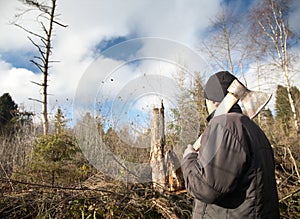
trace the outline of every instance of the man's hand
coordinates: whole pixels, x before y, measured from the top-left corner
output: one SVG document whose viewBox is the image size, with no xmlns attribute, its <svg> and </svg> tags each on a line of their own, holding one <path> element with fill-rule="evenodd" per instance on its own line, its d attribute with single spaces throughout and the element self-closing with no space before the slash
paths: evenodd
<svg viewBox="0 0 300 219">
<path fill-rule="evenodd" d="M 188 144 L 187 147 L 184 152 L 183 157 L 183 158 L 188 154 L 192 153 L 196 153 L 196 151 L 191 144 Z"/>
</svg>

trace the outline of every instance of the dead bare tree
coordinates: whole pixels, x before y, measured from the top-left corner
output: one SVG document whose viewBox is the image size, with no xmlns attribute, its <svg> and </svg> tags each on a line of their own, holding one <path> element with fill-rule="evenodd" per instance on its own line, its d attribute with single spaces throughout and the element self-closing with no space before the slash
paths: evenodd
<svg viewBox="0 0 300 219">
<path fill-rule="evenodd" d="M 204 47 L 200 49 L 206 51 L 213 62 L 217 68 L 226 69 L 230 70 L 234 74 L 238 72 L 243 75 L 243 67 L 245 59 L 247 52 L 246 44 L 244 44 L 244 37 L 245 29 L 240 19 L 239 15 L 235 13 L 229 8 L 223 6 L 221 10 L 217 16 L 211 22 L 211 28 L 207 36 L 200 47 Z"/>
<path fill-rule="evenodd" d="M 295 103 L 291 90 L 291 66 L 293 59 L 290 49 L 294 43 L 297 43 L 297 36 L 289 29 L 288 17 L 290 9 L 290 0 L 281 1 L 277 0 L 261 0 L 252 10 L 249 17 L 249 20 L 251 24 L 251 34 L 253 42 L 257 45 L 257 49 L 259 50 L 261 58 L 266 57 L 271 58 L 276 68 L 279 69 L 284 80 L 285 86 L 287 90 L 289 102 L 293 116 L 294 126 L 298 136 L 300 136 L 299 121 L 299 116 L 297 115 Z"/>
<path fill-rule="evenodd" d="M 161 108 L 153 108 L 153 117 L 151 127 L 151 142 L 150 161 L 150 165 L 152 169 L 152 174 L 153 188 L 159 192 L 163 192 L 166 186 L 166 169 L 164 161 L 165 131 L 164 110 L 163 101 L 161 104 Z"/>
<path fill-rule="evenodd" d="M 44 135 L 48 134 L 49 127 L 48 112 L 48 85 L 49 70 L 51 66 L 51 63 L 56 62 L 50 58 L 52 53 L 52 41 L 54 25 L 57 25 L 63 27 L 68 27 L 58 21 L 56 11 L 57 3 L 56 5 L 56 0 L 51 0 L 49 5 L 44 1 L 39 2 L 38 0 L 21 0 L 28 8 L 21 13 L 16 15 L 16 18 L 20 18 L 30 11 L 36 10 L 40 13 L 37 17 L 37 21 L 42 29 L 42 33 L 35 32 L 28 28 L 16 22 L 13 22 L 14 25 L 20 28 L 29 34 L 28 38 L 32 44 L 36 47 L 39 55 L 35 56 L 31 61 L 39 70 L 43 75 L 43 79 L 41 83 L 33 81 L 31 82 L 33 83 L 41 87 L 42 87 L 42 96 L 41 100 L 30 98 L 29 99 L 42 103 L 43 131 Z M 42 42 L 38 44 L 38 38 Z"/>
</svg>

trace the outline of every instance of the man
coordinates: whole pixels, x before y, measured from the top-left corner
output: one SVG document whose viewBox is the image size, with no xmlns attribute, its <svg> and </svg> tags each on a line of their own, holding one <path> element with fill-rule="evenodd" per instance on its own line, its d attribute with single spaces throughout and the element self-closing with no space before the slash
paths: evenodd
<svg viewBox="0 0 300 219">
<path fill-rule="evenodd" d="M 211 76 L 208 81 L 205 87 L 205 93 L 206 103 L 209 114 L 208 120 L 209 120 L 208 126 L 201 136 L 199 151 L 195 151 L 192 145 L 188 145 L 183 156 L 182 165 L 182 169 L 187 190 L 194 198 L 193 218 L 231 218 L 270 218 L 274 219 L 279 218 L 278 198 L 275 179 L 274 168 L 274 158 L 271 146 L 263 131 L 248 117 L 242 114 L 241 108 L 236 103 L 228 113 L 213 117 L 214 111 L 227 93 L 227 89 L 232 82 L 237 78 L 225 70 Z"/>
</svg>

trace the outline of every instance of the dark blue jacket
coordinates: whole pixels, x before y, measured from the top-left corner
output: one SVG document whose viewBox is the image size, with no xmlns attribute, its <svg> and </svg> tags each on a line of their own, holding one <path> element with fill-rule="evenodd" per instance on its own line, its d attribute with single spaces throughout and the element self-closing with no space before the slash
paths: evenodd
<svg viewBox="0 0 300 219">
<path fill-rule="evenodd" d="M 242 114 L 240 108 L 235 107 L 232 112 L 212 118 L 202 136 L 201 142 L 201 146 L 198 153 L 191 153 L 185 156 L 182 162 L 182 168 L 187 190 L 192 194 L 195 199 L 193 211 L 193 218 L 211 218 L 215 219 L 220 218 L 224 219 L 227 218 L 270 218 L 274 219 L 279 218 L 278 198 L 275 177 L 275 169 L 273 151 L 269 142 L 262 130 L 248 117 Z"/>
</svg>

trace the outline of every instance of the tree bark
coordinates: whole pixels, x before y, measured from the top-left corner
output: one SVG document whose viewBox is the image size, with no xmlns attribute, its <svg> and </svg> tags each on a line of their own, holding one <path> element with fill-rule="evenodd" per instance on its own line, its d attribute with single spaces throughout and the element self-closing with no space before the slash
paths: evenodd
<svg viewBox="0 0 300 219">
<path fill-rule="evenodd" d="M 43 126 L 43 131 L 44 135 L 47 135 L 49 130 L 48 110 L 48 91 L 47 93 L 48 85 L 48 74 L 50 58 L 51 50 L 51 41 L 53 26 L 55 14 L 56 4 L 56 0 L 52 0 L 52 5 L 50 15 L 49 26 L 48 30 L 45 30 L 46 36 L 46 47 L 44 64 L 43 71 L 43 81 L 42 106 Z"/>
</svg>

